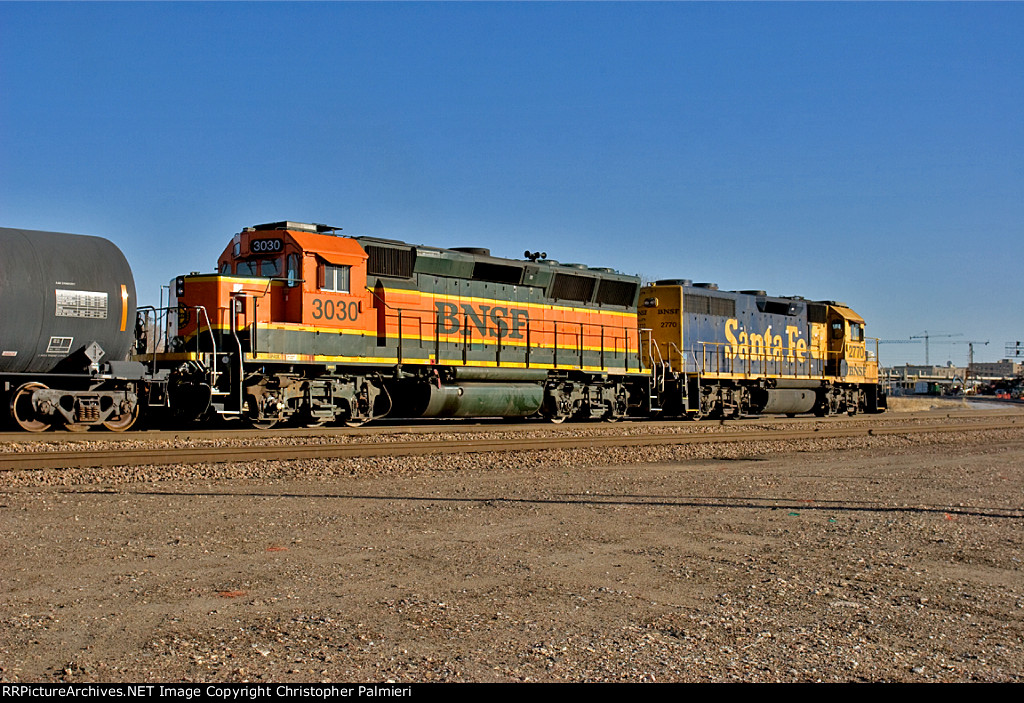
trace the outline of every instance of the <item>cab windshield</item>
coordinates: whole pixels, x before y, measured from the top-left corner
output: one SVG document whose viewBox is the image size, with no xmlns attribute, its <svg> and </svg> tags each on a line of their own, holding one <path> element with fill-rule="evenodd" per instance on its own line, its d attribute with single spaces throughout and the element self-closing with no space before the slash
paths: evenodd
<svg viewBox="0 0 1024 703">
<path fill-rule="evenodd" d="M 236 265 L 236 275 L 243 276 L 265 277 L 272 278 L 281 276 L 282 267 L 280 257 L 271 257 L 273 258 L 254 259 L 239 261 Z"/>
</svg>

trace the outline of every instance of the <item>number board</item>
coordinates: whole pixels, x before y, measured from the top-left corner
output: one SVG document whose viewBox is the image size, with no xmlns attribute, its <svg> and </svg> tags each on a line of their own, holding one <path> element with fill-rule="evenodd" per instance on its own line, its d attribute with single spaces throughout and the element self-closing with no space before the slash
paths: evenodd
<svg viewBox="0 0 1024 703">
<path fill-rule="evenodd" d="M 250 241 L 250 253 L 277 253 L 283 251 L 283 240 L 279 238 L 274 238 L 270 239 L 258 239 Z"/>
</svg>

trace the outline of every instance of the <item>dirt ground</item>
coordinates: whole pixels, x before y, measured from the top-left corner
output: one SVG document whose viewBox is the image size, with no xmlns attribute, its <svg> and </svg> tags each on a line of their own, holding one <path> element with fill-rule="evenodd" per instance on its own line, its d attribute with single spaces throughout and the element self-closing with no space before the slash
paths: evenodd
<svg viewBox="0 0 1024 703">
<path fill-rule="evenodd" d="M 0 575 L 0 681 L 94 681 L 1024 681 L 1024 431 L 997 431 L 926 439 L 878 438 L 846 442 L 749 443 L 694 450 L 515 453 L 352 462 L 341 476 L 331 461 L 268 463 L 259 480 L 206 477 L 138 483 L 0 487 Z"/>
</svg>

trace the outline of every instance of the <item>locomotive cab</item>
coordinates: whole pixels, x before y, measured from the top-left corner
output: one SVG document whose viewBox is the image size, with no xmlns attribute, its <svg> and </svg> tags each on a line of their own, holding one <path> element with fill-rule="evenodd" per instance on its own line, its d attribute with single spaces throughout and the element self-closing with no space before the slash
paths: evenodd
<svg viewBox="0 0 1024 703">
<path fill-rule="evenodd" d="M 325 396 L 327 405 L 333 406 L 338 395 L 356 396 L 356 378 L 314 380 L 330 376 L 335 364 L 364 360 L 376 332 L 370 293 L 366 288 L 366 254 L 355 239 L 333 235 L 337 228 L 286 222 L 252 226 L 235 235 L 219 258 L 217 274 L 195 274 L 176 278 L 171 302 L 178 314 L 168 321 L 169 354 L 156 355 L 157 363 L 178 364 L 171 388 L 180 391 L 171 401 L 180 416 L 195 418 L 212 409 L 223 416 L 243 415 L 258 423 L 271 424 L 302 409 L 315 425 L 315 395 Z M 355 414 L 349 406 L 344 413 Z"/>
<path fill-rule="evenodd" d="M 218 266 L 222 275 L 240 277 L 260 277 L 279 284 L 270 297 L 271 311 L 267 320 L 257 320 L 271 323 L 315 325 L 339 330 L 355 328 L 362 331 L 366 326 L 357 324 L 369 301 L 366 291 L 366 255 L 355 240 L 343 237 L 326 237 L 317 235 L 336 232 L 337 228 L 288 222 L 280 222 L 247 228 L 236 235 L 219 259 Z"/>
<path fill-rule="evenodd" d="M 826 375 L 838 378 L 847 382 L 860 383 L 865 382 L 868 372 L 868 361 L 866 352 L 865 325 L 863 318 L 845 305 L 829 302 L 827 306 L 828 344 Z M 877 381 L 877 361 L 874 360 L 874 380 Z"/>
<path fill-rule="evenodd" d="M 216 348 L 232 348 L 235 336 L 250 361 L 313 361 L 313 352 L 338 356 L 358 356 L 362 350 L 361 340 L 373 332 L 374 319 L 365 313 L 371 306 L 371 295 L 366 289 L 366 255 L 355 240 L 323 234 L 336 228 L 287 222 L 253 226 L 235 235 L 218 260 L 218 274 L 185 276 L 176 279 L 174 303 L 180 308 L 176 326 L 168 338 L 175 339 L 178 350 L 212 351 Z"/>
</svg>

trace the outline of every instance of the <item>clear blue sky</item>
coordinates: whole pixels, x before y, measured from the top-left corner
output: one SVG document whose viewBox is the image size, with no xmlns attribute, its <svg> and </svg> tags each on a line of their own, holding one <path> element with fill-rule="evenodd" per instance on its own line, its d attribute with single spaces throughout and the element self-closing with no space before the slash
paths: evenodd
<svg viewBox="0 0 1024 703">
<path fill-rule="evenodd" d="M 99 234 L 117 243 L 132 262 L 142 302 L 156 303 L 159 286 L 181 272 L 210 271 L 230 236 L 246 225 L 285 219 L 341 225 L 348 234 L 369 234 L 440 246 L 483 246 L 504 257 L 542 249 L 556 260 L 610 267 L 652 278 L 689 278 L 731 289 L 759 288 L 777 294 L 846 301 L 868 320 L 868 335 L 894 340 L 929 331 L 992 343 L 975 351 L 977 361 L 1001 359 L 1005 342 L 1024 339 L 1024 3 L 735 3 L 365 3 L 0 3 L 0 226 Z M 884 345 L 883 363 L 923 362 L 924 344 Z M 932 340 L 931 361 L 964 363 L 968 347 Z"/>
</svg>

